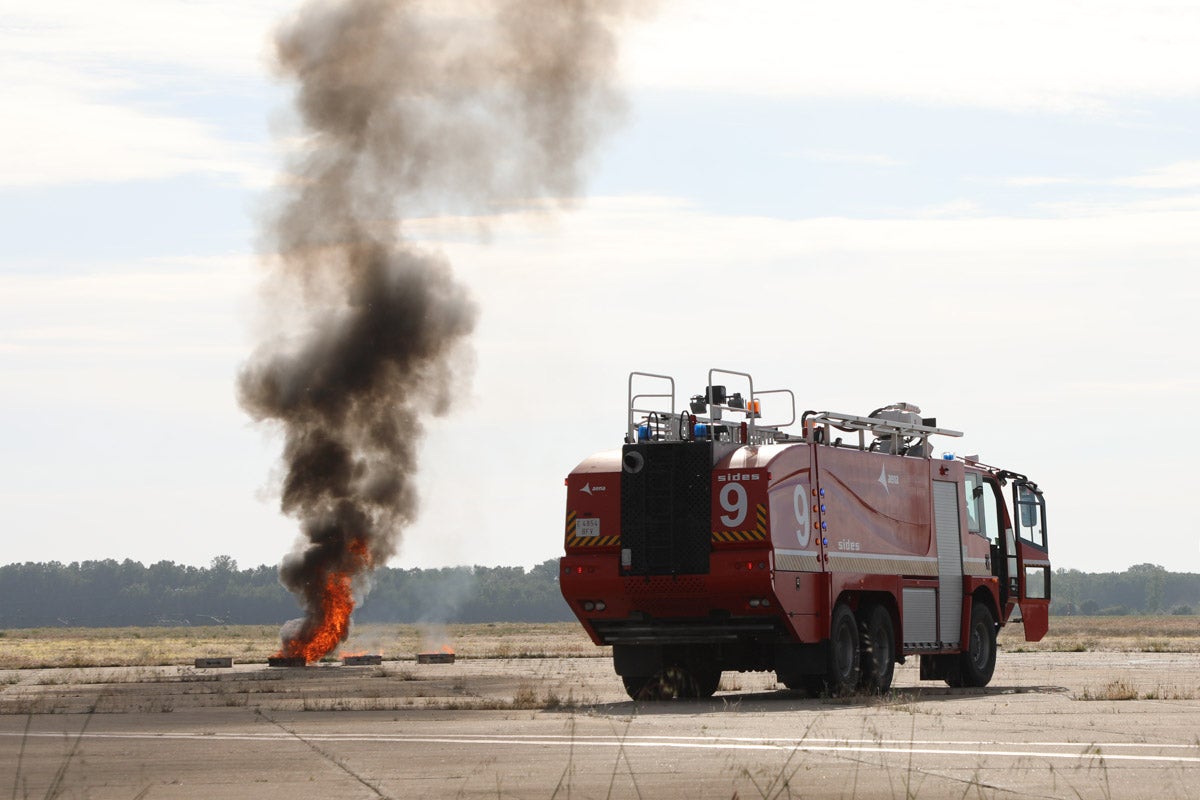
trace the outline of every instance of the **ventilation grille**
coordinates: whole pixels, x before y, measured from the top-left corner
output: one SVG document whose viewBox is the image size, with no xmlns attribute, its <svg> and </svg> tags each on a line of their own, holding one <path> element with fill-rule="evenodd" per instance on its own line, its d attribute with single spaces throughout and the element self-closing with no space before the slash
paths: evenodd
<svg viewBox="0 0 1200 800">
<path fill-rule="evenodd" d="M 687 595 L 701 597 L 706 596 L 706 581 L 702 576 L 691 575 L 677 578 L 661 576 L 646 578 L 633 578 L 625 580 L 625 591 L 628 595 L 637 597 L 670 595 L 674 596 Z"/>
</svg>

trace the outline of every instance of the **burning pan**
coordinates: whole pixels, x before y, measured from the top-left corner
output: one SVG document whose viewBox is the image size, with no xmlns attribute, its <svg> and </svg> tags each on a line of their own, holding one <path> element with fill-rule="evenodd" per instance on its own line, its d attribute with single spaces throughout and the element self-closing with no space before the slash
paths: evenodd
<svg viewBox="0 0 1200 800">
<path fill-rule="evenodd" d="M 305 667 L 307 663 L 303 656 L 296 657 L 272 656 L 268 658 L 268 667 Z"/>
<path fill-rule="evenodd" d="M 365 654 L 363 655 L 349 655 L 343 657 L 342 662 L 344 666 L 377 666 L 382 664 L 382 654 Z"/>
<path fill-rule="evenodd" d="M 455 654 L 446 652 L 431 652 L 427 653 L 419 653 L 416 661 L 420 664 L 452 664 L 455 660 Z"/>
</svg>

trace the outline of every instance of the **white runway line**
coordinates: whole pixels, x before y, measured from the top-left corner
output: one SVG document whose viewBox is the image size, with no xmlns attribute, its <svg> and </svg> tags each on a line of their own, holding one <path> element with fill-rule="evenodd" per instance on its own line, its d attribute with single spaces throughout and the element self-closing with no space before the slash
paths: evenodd
<svg viewBox="0 0 1200 800">
<path fill-rule="evenodd" d="M 1152 762 L 1186 764 L 1200 764 L 1200 748 L 1193 744 L 1173 743 L 1073 742 L 1029 742 L 927 740 L 821 739 L 789 740 L 741 737 L 597 736 L 459 734 L 441 735 L 402 734 L 335 734 L 304 734 L 304 741 L 335 743 L 447 744 L 493 746 L 578 747 L 583 746 L 694 750 L 868 753 L 911 755 L 998 757 L 1066 760 Z M 264 742 L 295 742 L 297 737 L 283 733 L 213 733 L 97 732 L 89 731 L 82 734 L 82 739 L 117 739 Z M 1115 753 L 1110 751 L 1137 748 L 1168 750 L 1181 749 L 1196 751 L 1196 756 L 1159 754 Z M 53 738 L 73 737 L 79 734 L 0 732 L 2 737 Z M 1032 749 L 986 749 L 990 747 L 1017 748 L 1075 748 L 1078 752 L 1060 752 Z"/>
</svg>

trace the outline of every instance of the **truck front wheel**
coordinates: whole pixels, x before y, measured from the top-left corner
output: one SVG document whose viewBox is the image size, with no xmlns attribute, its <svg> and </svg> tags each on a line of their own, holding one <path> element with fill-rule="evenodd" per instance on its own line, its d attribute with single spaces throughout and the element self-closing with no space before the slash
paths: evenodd
<svg viewBox="0 0 1200 800">
<path fill-rule="evenodd" d="M 959 672 L 959 685 L 967 687 L 983 687 L 989 683 L 994 672 L 997 653 L 996 643 L 997 633 L 995 619 L 988 605 L 978 601 L 973 604 L 969 629 L 967 647 L 960 655 Z"/>
</svg>

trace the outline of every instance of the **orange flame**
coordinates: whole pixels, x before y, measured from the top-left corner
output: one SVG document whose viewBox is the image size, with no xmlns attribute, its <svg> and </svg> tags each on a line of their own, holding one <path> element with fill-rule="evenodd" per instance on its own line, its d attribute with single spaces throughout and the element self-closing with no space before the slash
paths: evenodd
<svg viewBox="0 0 1200 800">
<path fill-rule="evenodd" d="M 298 635 L 285 641 L 276 655 L 283 657 L 304 657 L 307 664 L 317 661 L 329 653 L 348 637 L 351 613 L 355 607 L 352 591 L 352 578 L 363 570 L 370 567 L 371 559 L 364 542 L 356 539 L 348 546 L 351 556 L 349 568 L 343 571 L 333 571 L 326 575 L 319 609 L 311 610 Z"/>
</svg>

